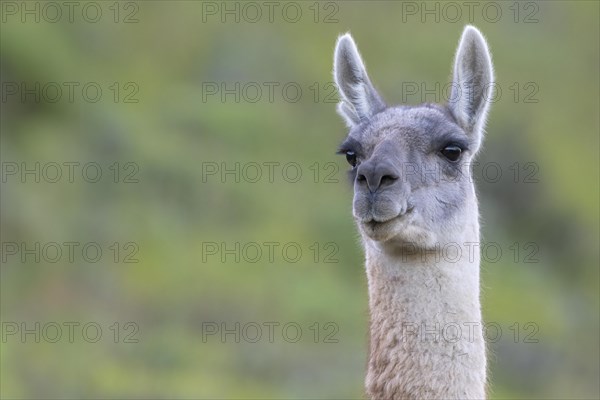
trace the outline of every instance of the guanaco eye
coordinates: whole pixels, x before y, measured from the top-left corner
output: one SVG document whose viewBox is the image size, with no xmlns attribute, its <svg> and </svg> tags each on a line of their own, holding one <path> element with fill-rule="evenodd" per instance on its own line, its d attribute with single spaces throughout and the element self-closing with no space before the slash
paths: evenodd
<svg viewBox="0 0 600 400">
<path fill-rule="evenodd" d="M 441 150 L 442 155 L 449 160 L 453 162 L 458 160 L 462 152 L 462 150 L 459 146 L 453 145 L 449 145 L 447 146 Z"/>
<path fill-rule="evenodd" d="M 347 151 L 346 154 L 346 159 L 348 162 L 353 168 L 356 167 L 357 163 L 357 157 L 354 151 Z"/>
</svg>

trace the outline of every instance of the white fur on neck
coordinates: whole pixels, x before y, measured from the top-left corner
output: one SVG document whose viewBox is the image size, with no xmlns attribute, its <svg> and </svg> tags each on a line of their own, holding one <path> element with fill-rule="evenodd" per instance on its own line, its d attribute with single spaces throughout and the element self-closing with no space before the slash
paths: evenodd
<svg viewBox="0 0 600 400">
<path fill-rule="evenodd" d="M 374 399 L 485 399 L 486 370 L 485 347 L 482 331 L 479 292 L 479 249 L 472 243 L 479 243 L 477 215 L 464 232 L 463 241 L 451 244 L 454 250 L 460 249 L 461 259 L 455 259 L 458 253 L 454 252 L 443 254 L 416 252 L 411 256 L 390 255 L 368 239 L 365 240 L 371 321 L 370 332 L 370 353 L 366 382 L 367 394 Z"/>
</svg>

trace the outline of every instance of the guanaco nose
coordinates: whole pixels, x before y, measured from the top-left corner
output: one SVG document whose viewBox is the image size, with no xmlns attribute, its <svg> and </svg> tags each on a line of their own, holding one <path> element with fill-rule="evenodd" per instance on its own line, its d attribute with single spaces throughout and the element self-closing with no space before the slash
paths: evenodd
<svg viewBox="0 0 600 400">
<path fill-rule="evenodd" d="M 373 193 L 380 189 L 391 185 L 398 180 L 399 176 L 396 168 L 390 163 L 385 161 L 381 162 L 374 162 L 371 161 L 360 164 L 357 170 L 357 175 L 356 179 L 359 184 L 364 185 L 366 184 L 370 192 Z"/>
</svg>

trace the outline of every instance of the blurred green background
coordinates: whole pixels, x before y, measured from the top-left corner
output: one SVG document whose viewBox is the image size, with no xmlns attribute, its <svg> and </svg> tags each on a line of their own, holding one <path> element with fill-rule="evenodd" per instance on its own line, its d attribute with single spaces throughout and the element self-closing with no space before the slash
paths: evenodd
<svg viewBox="0 0 600 400">
<path fill-rule="evenodd" d="M 0 63 L 2 86 L 1 120 L 1 316 L 2 324 L 0 395 L 8 398 L 361 398 L 367 348 L 367 290 L 359 241 L 351 216 L 351 189 L 345 177 L 346 161 L 333 154 L 347 131 L 335 112 L 335 96 L 330 83 L 334 42 L 340 33 L 351 31 L 367 64 L 372 79 L 389 103 L 435 101 L 426 91 L 448 82 L 452 59 L 463 25 L 473 22 L 488 37 L 501 93 L 492 106 L 484 148 L 475 171 L 481 206 L 483 239 L 500 247 L 503 255 L 482 262 L 483 318 L 503 330 L 490 343 L 491 398 L 599 398 L 599 3 L 594 1 L 476 2 L 471 19 L 465 3 L 413 2 L 274 2 L 272 16 L 266 3 L 168 1 L 75 3 L 72 18 L 61 2 L 62 18 L 45 2 L 2 2 Z M 87 243 L 102 250 L 99 262 L 86 261 L 81 249 Z M 70 260 L 65 242 L 77 242 Z M 75 322 L 72 341 L 66 324 Z M 63 176 L 55 180 L 57 164 Z M 95 101 L 98 86 L 103 94 Z"/>
</svg>

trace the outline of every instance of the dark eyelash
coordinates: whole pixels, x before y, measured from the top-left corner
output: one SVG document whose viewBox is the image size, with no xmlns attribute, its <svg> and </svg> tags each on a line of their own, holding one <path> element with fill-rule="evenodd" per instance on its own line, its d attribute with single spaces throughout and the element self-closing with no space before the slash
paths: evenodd
<svg viewBox="0 0 600 400">
<path fill-rule="evenodd" d="M 465 142 L 461 140 L 449 140 L 443 143 L 446 143 L 441 147 L 442 149 L 449 146 L 456 146 L 460 148 L 461 148 L 462 151 L 468 151 L 468 144 Z"/>
</svg>

